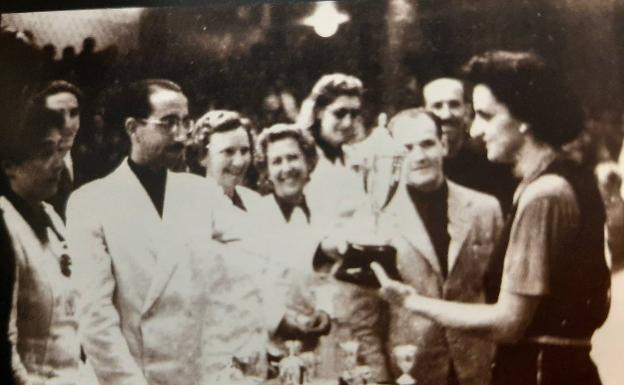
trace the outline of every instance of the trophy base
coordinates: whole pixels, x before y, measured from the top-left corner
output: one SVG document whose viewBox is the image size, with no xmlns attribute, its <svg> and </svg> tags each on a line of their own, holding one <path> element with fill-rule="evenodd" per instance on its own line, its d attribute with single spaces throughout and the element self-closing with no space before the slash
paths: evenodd
<svg viewBox="0 0 624 385">
<path fill-rule="evenodd" d="M 366 245 L 349 243 L 348 248 L 338 269 L 335 274 L 336 279 L 347 282 L 366 287 L 375 288 L 380 288 L 380 284 L 370 266 L 371 262 L 377 262 L 383 267 L 390 278 L 397 280 L 401 280 L 396 263 L 396 249 L 390 245 Z"/>
</svg>

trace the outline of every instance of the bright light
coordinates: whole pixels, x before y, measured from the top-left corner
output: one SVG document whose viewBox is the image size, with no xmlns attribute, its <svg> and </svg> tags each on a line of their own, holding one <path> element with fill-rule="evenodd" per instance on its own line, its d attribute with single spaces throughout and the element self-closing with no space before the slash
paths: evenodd
<svg viewBox="0 0 624 385">
<path fill-rule="evenodd" d="M 346 14 L 339 11 L 336 6 L 335 1 L 327 1 L 323 2 L 319 2 L 315 4 L 315 9 L 312 15 L 302 20 L 302 24 L 313 27 L 315 32 L 321 37 L 325 38 L 333 36 L 337 31 L 340 25 L 350 20 L 350 17 Z"/>
</svg>

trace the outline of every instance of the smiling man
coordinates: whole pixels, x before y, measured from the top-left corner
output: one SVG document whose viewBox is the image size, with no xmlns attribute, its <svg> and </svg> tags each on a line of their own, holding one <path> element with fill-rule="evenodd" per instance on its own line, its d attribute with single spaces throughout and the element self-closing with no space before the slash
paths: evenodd
<svg viewBox="0 0 624 385">
<path fill-rule="evenodd" d="M 447 148 L 443 167 L 445 175 L 453 181 L 467 187 L 495 196 L 505 212 L 510 208 L 513 192 L 516 185 L 509 167 L 488 162 L 481 145 L 478 140 L 472 140 L 468 135 L 468 128 L 470 121 L 471 105 L 466 96 L 464 84 L 460 80 L 453 78 L 437 78 L 427 83 L 423 88 L 423 96 L 425 107 L 439 118 L 442 129 L 442 138 Z"/>
<path fill-rule="evenodd" d="M 393 242 L 397 250 L 397 266 L 405 282 L 413 286 L 423 295 L 465 302 L 484 302 L 483 274 L 488 263 L 495 239 L 501 225 L 501 214 L 499 205 L 494 197 L 461 186 L 447 179 L 443 171 L 443 159 L 448 150 L 442 138 L 441 121 L 432 113 L 423 109 L 409 109 L 399 112 L 388 124 L 391 136 L 408 151 L 404 163 L 404 184 L 386 210 L 386 219 L 393 222 L 398 235 Z M 439 327 L 425 319 L 408 313 L 399 307 L 390 306 L 390 324 L 387 345 L 388 354 L 395 345 L 412 344 L 417 346 L 416 364 L 411 373 L 419 384 L 451 384 L 474 385 L 488 383 L 494 344 Z M 394 366 L 391 371 L 397 376 L 402 372 Z"/>
<path fill-rule="evenodd" d="M 168 170 L 179 162 L 183 154 L 187 131 L 190 127 L 187 99 L 178 85 L 168 80 L 152 79 L 131 84 L 124 100 L 125 129 L 131 140 L 130 155 L 110 175 L 85 185 L 71 196 L 68 205 L 68 235 L 76 257 L 76 268 L 82 281 L 83 303 L 80 321 L 84 349 L 102 385 L 124 384 L 129 385 L 196 383 L 202 371 L 200 359 L 202 323 L 205 319 L 201 304 L 207 303 L 205 285 L 210 281 L 201 267 L 215 255 L 196 251 L 199 246 L 209 246 L 216 233 L 214 217 L 216 205 L 228 205 L 214 181 L 187 173 L 175 173 Z"/>
</svg>

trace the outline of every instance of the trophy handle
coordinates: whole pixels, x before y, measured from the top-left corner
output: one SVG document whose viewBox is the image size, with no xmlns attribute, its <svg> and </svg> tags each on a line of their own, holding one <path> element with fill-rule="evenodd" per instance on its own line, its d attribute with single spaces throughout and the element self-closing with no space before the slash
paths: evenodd
<svg viewBox="0 0 624 385">
<path fill-rule="evenodd" d="M 381 209 L 385 209 L 388 205 L 394 196 L 398 188 L 399 183 L 397 182 L 399 181 L 394 181 L 391 186 L 387 197 L 386 200 L 381 208 Z"/>
</svg>

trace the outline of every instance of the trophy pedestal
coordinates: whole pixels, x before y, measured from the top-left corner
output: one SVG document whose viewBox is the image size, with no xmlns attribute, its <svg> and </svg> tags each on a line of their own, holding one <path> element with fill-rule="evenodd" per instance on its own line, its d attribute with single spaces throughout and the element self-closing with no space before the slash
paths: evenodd
<svg viewBox="0 0 624 385">
<path fill-rule="evenodd" d="M 377 262 L 383 267 L 390 278 L 397 280 L 401 280 L 396 263 L 396 249 L 390 245 L 366 245 L 353 243 L 349 243 L 348 248 L 338 269 L 335 274 L 336 279 L 366 287 L 375 288 L 379 288 L 380 284 L 370 266 L 371 262 Z"/>
</svg>

